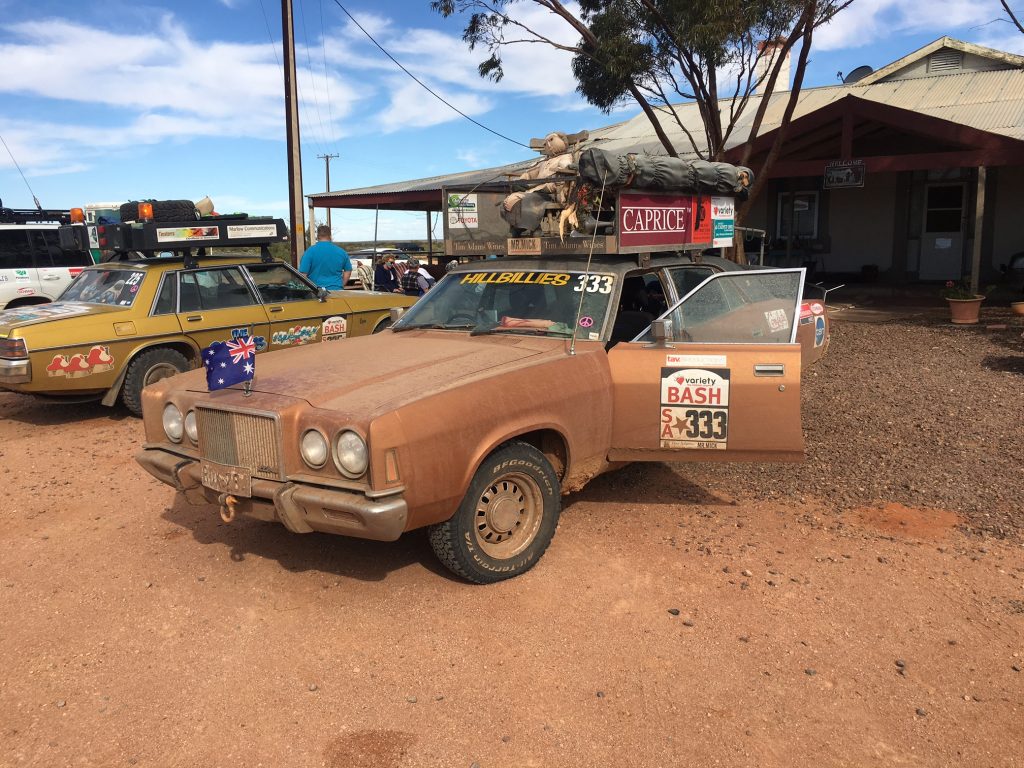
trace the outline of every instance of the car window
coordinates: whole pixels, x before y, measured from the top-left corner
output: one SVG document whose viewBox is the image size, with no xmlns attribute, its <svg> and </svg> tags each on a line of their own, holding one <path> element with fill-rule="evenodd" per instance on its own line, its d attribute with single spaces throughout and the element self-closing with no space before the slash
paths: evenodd
<svg viewBox="0 0 1024 768">
<path fill-rule="evenodd" d="M 65 250 L 61 247 L 59 234 L 56 229 L 37 229 L 28 231 L 35 258 L 35 265 L 40 268 L 85 266 L 92 264 L 91 258 L 87 252 L 79 249 Z"/>
<path fill-rule="evenodd" d="M 26 269 L 32 267 L 31 251 L 25 229 L 10 229 L 8 230 L 0 230 L 0 269 Z"/>
<path fill-rule="evenodd" d="M 317 298 L 316 291 L 295 272 L 282 264 L 247 264 L 246 269 L 255 284 L 261 300 L 265 303 L 271 303 L 313 300 Z"/>
<path fill-rule="evenodd" d="M 801 287 L 801 272 L 744 271 L 714 274 L 689 295 L 672 307 L 662 316 L 672 321 L 670 340 L 679 342 L 718 343 L 783 343 L 791 341 L 796 321 L 796 309 Z M 637 340 L 649 342 L 653 338 L 649 329 Z"/>
<path fill-rule="evenodd" d="M 190 312 L 253 305 L 257 303 L 256 299 L 246 282 L 239 267 L 186 270 L 180 273 L 180 312 Z"/>
<path fill-rule="evenodd" d="M 417 327 L 437 327 L 565 336 L 573 335 L 578 313 L 579 339 L 598 340 L 604 326 L 615 287 L 615 275 L 587 274 L 539 270 L 535 271 L 489 271 L 461 272 L 443 279 L 412 307 L 395 327 L 399 330 Z"/>
<path fill-rule="evenodd" d="M 672 268 L 670 274 L 679 297 L 683 297 L 695 288 L 715 271 L 709 266 L 697 266 L 695 265 Z"/>
<path fill-rule="evenodd" d="M 176 310 L 177 302 L 177 273 L 168 273 L 164 275 L 153 311 L 153 315 L 173 314 Z"/>
<path fill-rule="evenodd" d="M 91 303 L 127 306 L 132 305 L 146 277 L 146 272 L 123 269 L 89 269 L 77 276 L 59 298 L 62 301 L 77 301 Z"/>
</svg>

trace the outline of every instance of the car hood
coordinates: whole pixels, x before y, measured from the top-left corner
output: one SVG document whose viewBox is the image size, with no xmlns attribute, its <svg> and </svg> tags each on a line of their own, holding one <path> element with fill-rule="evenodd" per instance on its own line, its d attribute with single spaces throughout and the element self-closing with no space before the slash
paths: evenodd
<svg viewBox="0 0 1024 768">
<path fill-rule="evenodd" d="M 12 331 L 33 325 L 79 317 L 86 315 L 96 315 L 127 312 L 130 308 L 121 306 L 89 304 L 73 302 L 56 302 L 52 303 L 28 306 L 6 310 L 0 313 L 0 336 L 10 336 Z"/>
<path fill-rule="evenodd" d="M 252 388 L 254 392 L 303 398 L 315 407 L 340 411 L 357 418 L 370 417 L 423 397 L 454 387 L 474 378 L 497 375 L 532 362 L 545 353 L 564 352 L 565 340 L 503 335 L 469 337 L 466 333 L 431 331 L 386 332 L 375 335 L 321 343 L 258 355 Z M 191 379 L 188 384 L 203 386 L 202 379 Z"/>
</svg>

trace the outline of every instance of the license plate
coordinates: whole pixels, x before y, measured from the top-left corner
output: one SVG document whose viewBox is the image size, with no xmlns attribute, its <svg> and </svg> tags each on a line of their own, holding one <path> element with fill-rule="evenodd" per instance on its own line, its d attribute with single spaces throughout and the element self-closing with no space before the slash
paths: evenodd
<svg viewBox="0 0 1024 768">
<path fill-rule="evenodd" d="M 251 474 L 247 469 L 216 464 L 203 461 L 201 465 L 201 478 L 204 486 L 216 491 L 246 497 L 251 497 Z"/>
</svg>

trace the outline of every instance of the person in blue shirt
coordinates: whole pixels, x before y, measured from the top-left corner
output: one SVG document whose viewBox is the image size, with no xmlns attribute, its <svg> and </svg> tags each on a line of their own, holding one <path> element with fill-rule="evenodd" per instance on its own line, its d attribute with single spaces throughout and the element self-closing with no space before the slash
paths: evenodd
<svg viewBox="0 0 1024 768">
<path fill-rule="evenodd" d="M 342 290 L 350 277 L 352 270 L 352 263 L 346 251 L 331 241 L 331 229 L 325 225 L 319 225 L 317 229 L 317 242 L 305 251 L 300 260 L 299 270 L 316 284 L 329 290 Z"/>
</svg>

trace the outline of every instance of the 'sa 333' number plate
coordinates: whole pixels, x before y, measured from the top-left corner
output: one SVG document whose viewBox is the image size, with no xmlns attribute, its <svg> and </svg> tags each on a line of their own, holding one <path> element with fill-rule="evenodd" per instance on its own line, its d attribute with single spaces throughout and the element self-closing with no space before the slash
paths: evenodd
<svg viewBox="0 0 1024 768">
<path fill-rule="evenodd" d="M 251 473 L 244 468 L 226 466 L 203 461 L 201 465 L 201 478 L 204 486 L 216 491 L 244 497 L 251 497 Z"/>
</svg>

